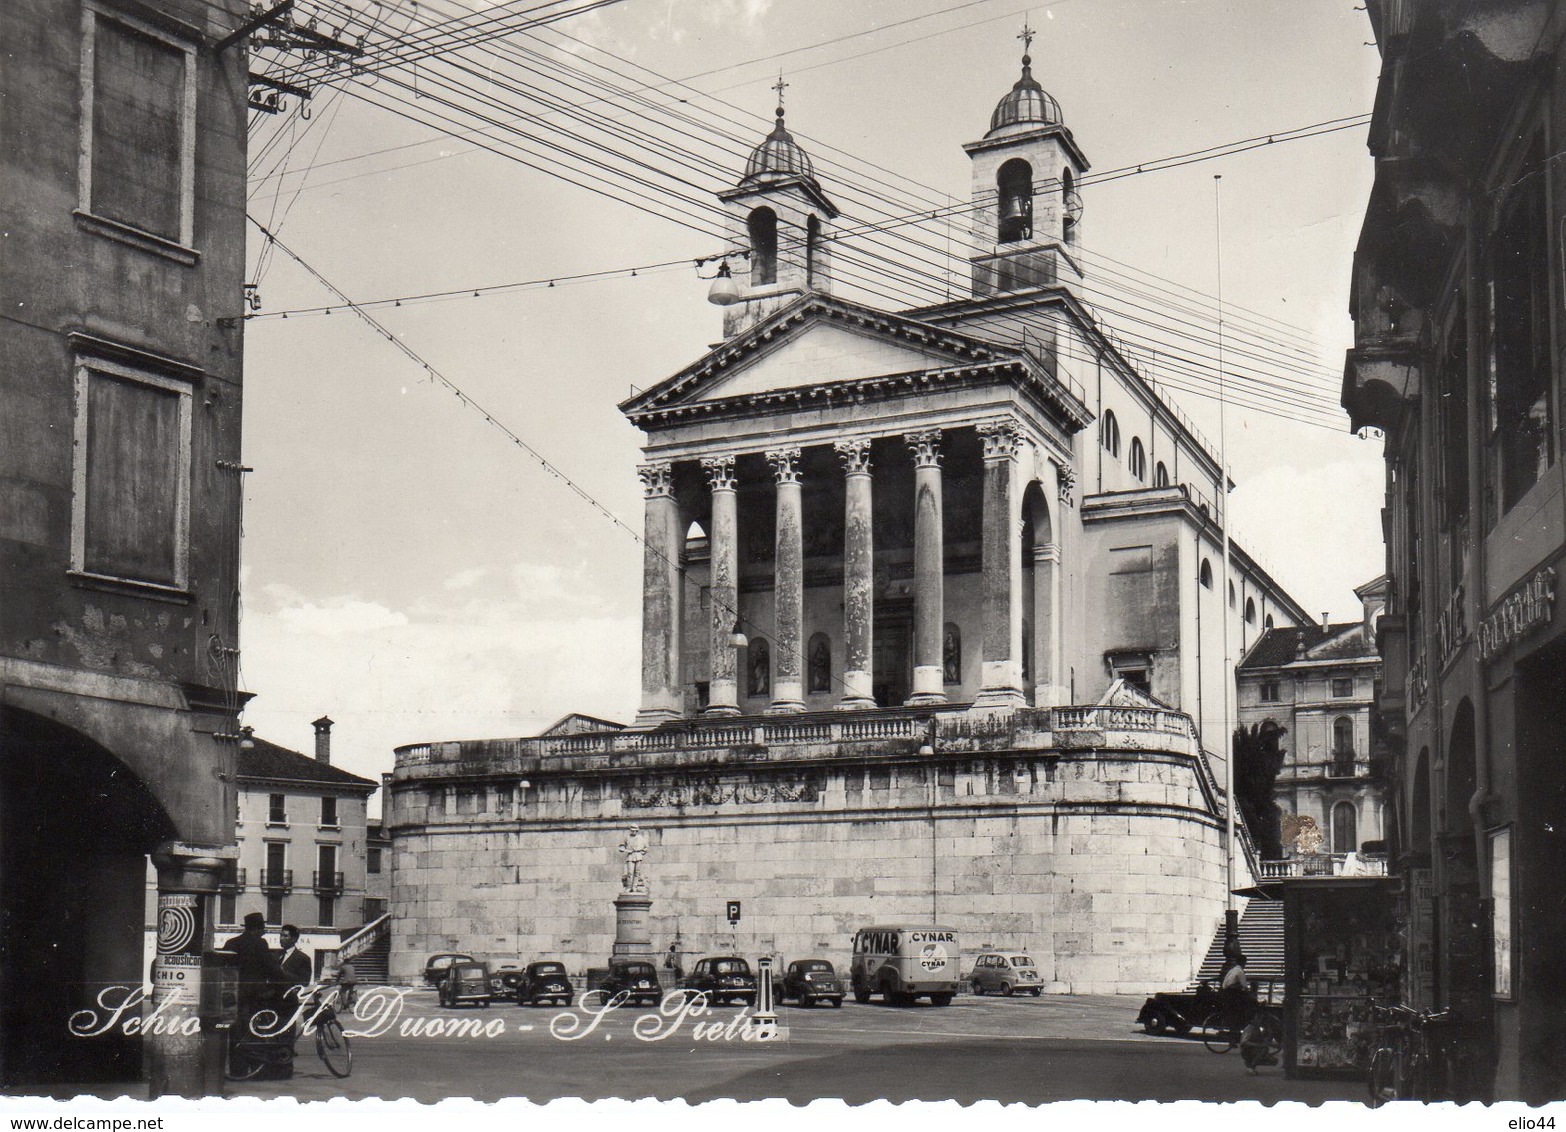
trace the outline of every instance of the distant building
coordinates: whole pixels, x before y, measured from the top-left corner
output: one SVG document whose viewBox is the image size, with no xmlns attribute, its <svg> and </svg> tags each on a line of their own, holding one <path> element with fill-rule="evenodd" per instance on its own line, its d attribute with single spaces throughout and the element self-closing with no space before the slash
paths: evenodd
<svg viewBox="0 0 1566 1132">
<path fill-rule="evenodd" d="M 391 856 L 392 842 L 382 822 L 377 820 L 369 822 L 366 838 L 366 874 L 363 919 L 367 924 L 387 913 L 390 904 L 392 863 Z"/>
<path fill-rule="evenodd" d="M 1335 854 L 1384 852 L 1385 776 L 1372 751 L 1376 740 L 1375 697 L 1381 666 L 1374 639 L 1374 622 L 1385 604 L 1385 577 L 1357 589 L 1365 613 L 1359 621 L 1276 628 L 1266 631 L 1241 660 L 1238 675 L 1238 721 L 1241 727 L 1281 728 L 1280 746 L 1285 758 L 1276 785 L 1275 800 L 1285 817 L 1310 817 L 1323 837 L 1320 851 Z M 1285 839 L 1285 856 L 1296 851 Z"/>
<path fill-rule="evenodd" d="M 242 696 L 237 689 L 247 104 L 245 51 L 212 49 L 250 14 L 246 0 L 7 0 L 0 4 L 0 244 L 0 829 L 0 1087 L 15 1093 L 54 1081 L 132 1080 L 146 1072 L 153 1094 L 221 1092 L 221 1061 L 210 1037 L 178 1035 L 71 1037 L 67 1022 L 109 988 L 142 986 L 141 903 L 149 853 L 167 931 L 152 994 L 175 1013 L 195 1006 L 187 989 L 211 932 L 219 878 L 233 843 L 235 741 Z"/>
<path fill-rule="evenodd" d="M 580 968 L 604 963 L 611 949 L 625 827 L 639 825 L 653 901 L 645 926 L 657 946 L 845 957 L 855 927 L 898 919 L 961 923 L 968 942 L 1030 949 L 1052 990 L 1131 992 L 1189 980 L 1225 910 L 1223 782 L 1238 657 L 1267 627 L 1299 624 L 1309 616 L 1242 547 L 1223 555 L 1229 483 L 1211 446 L 1121 351 L 1084 303 L 1083 202 L 1076 187 L 1088 161 L 1027 59 L 968 152 L 974 221 L 969 294 L 931 308 L 885 311 L 834 294 L 835 205 L 779 113 L 722 199 L 743 272 L 716 278 L 712 297 L 724 305 L 723 342 L 620 406 L 645 436 L 641 705 L 630 728 L 481 741 L 424 743 L 399 749 L 386 816 L 396 847 L 392 976 L 411 978 L 428 952 L 456 949 L 498 958 L 554 956 Z M 736 930 L 723 914 L 732 899 L 745 910 Z"/>
<path fill-rule="evenodd" d="M 246 733 L 239 747 L 235 779 L 238 788 L 237 855 L 225 868 L 220 885 L 214 924 L 220 934 L 240 932 L 245 913 L 262 911 L 271 937 L 284 922 L 300 927 L 303 945 L 320 963 L 324 953 L 370 920 L 369 867 L 371 848 L 366 805 L 379 784 L 331 765 L 331 719 L 315 720 L 315 756 L 311 757 Z M 154 929 L 155 905 L 148 898 L 149 933 Z"/>
</svg>

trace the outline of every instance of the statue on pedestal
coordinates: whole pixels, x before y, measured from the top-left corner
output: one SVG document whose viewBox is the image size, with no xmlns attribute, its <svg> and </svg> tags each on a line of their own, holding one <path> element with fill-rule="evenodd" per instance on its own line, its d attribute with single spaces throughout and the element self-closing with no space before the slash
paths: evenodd
<svg viewBox="0 0 1566 1132">
<path fill-rule="evenodd" d="M 618 850 L 625 860 L 622 876 L 622 892 L 645 894 L 648 890 L 647 882 L 641 871 L 641 864 L 650 848 L 648 840 L 637 825 L 631 825 L 623 842 L 619 845 Z"/>
</svg>

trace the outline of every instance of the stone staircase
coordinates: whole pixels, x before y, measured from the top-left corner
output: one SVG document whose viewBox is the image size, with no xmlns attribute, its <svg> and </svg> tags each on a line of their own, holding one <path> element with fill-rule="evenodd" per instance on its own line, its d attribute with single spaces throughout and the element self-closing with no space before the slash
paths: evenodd
<svg viewBox="0 0 1566 1132">
<path fill-rule="evenodd" d="M 1258 898 L 1248 900 L 1239 922 L 1239 947 L 1247 957 L 1246 972 L 1249 980 L 1277 981 L 1281 993 L 1285 964 L 1284 902 Z M 1220 922 L 1197 974 L 1197 982 L 1205 981 L 1217 985 L 1223 970 L 1223 952 L 1224 930 Z"/>
<path fill-rule="evenodd" d="M 356 981 L 364 985 L 385 985 L 388 981 L 388 972 L 390 941 L 390 914 L 384 914 L 342 939 L 337 949 L 322 951 L 323 969 L 334 972 L 342 963 L 351 963 Z"/>
<path fill-rule="evenodd" d="M 363 985 L 386 985 L 389 980 L 389 957 L 390 947 L 389 934 L 382 934 L 352 961 L 358 982 Z"/>
</svg>

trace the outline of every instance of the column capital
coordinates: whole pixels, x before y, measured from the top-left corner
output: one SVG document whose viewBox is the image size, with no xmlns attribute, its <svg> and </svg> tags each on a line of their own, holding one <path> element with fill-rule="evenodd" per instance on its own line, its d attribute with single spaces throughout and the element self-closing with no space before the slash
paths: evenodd
<svg viewBox="0 0 1566 1132">
<path fill-rule="evenodd" d="M 712 491 L 734 491 L 736 483 L 736 477 L 734 471 L 734 458 L 731 454 L 722 456 L 706 457 L 701 459 L 701 465 L 707 476 Z"/>
<path fill-rule="evenodd" d="M 1073 497 L 1076 480 L 1076 475 L 1073 467 L 1069 461 L 1058 459 L 1051 457 L 1051 462 L 1056 467 L 1057 473 L 1059 498 L 1062 503 L 1068 506 L 1074 505 Z"/>
<path fill-rule="evenodd" d="M 976 426 L 983 443 L 983 460 L 988 461 L 1015 460 L 1020 447 L 1021 437 L 1018 423 L 1014 418 L 1007 417 L 981 422 Z"/>
<path fill-rule="evenodd" d="M 673 498 L 673 466 L 671 461 L 655 461 L 637 466 L 637 473 L 642 482 L 645 498 Z"/>
<path fill-rule="evenodd" d="M 1035 544 L 1032 548 L 1033 562 L 1057 563 L 1061 562 L 1061 549 L 1058 543 L 1045 543 L 1043 544 Z"/>
<path fill-rule="evenodd" d="M 871 471 L 870 449 L 872 441 L 867 437 L 857 437 L 836 441 L 833 446 L 843 465 L 846 475 L 870 475 Z"/>
<path fill-rule="evenodd" d="M 942 432 L 938 429 L 904 433 L 904 440 L 913 454 L 915 467 L 940 467 L 942 455 L 940 451 Z"/>
<path fill-rule="evenodd" d="M 765 452 L 765 458 L 771 466 L 778 484 L 800 483 L 799 463 L 802 453 L 800 447 L 787 448 L 769 450 Z"/>
</svg>

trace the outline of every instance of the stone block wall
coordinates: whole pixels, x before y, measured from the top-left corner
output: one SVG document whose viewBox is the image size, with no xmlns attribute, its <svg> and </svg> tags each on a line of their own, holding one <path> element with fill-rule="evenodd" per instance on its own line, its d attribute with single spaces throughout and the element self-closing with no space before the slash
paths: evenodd
<svg viewBox="0 0 1566 1132">
<path fill-rule="evenodd" d="M 653 948 L 662 953 L 678 936 L 687 969 L 702 954 L 823 956 L 846 968 L 852 932 L 871 923 L 939 921 L 960 931 L 965 962 L 985 947 L 1028 948 L 1054 992 L 1139 994 L 1188 982 L 1222 915 L 1224 871 L 1221 825 L 1192 758 L 1165 753 L 1093 751 L 946 757 L 802 768 L 711 768 L 698 779 L 673 771 L 635 776 L 583 773 L 549 783 L 515 812 L 446 813 L 430 799 L 445 786 L 428 780 L 401 785 L 394 804 L 392 977 L 412 981 L 429 953 L 458 949 L 498 963 L 558 957 L 575 973 L 608 962 L 622 865 L 617 847 L 632 821 L 647 833 Z M 742 901 L 743 918 L 732 931 L 724 915 L 728 900 Z"/>
</svg>

